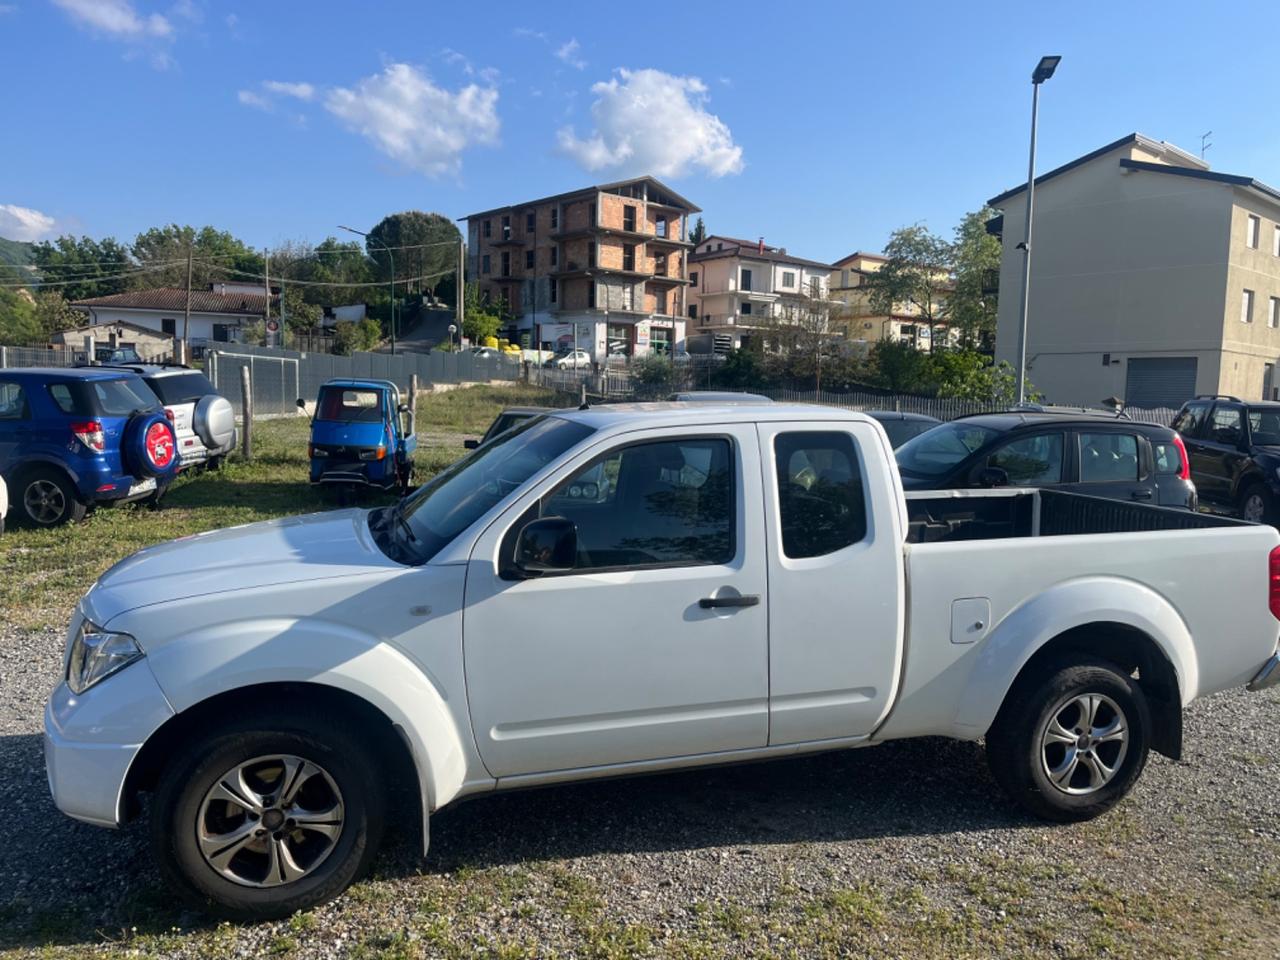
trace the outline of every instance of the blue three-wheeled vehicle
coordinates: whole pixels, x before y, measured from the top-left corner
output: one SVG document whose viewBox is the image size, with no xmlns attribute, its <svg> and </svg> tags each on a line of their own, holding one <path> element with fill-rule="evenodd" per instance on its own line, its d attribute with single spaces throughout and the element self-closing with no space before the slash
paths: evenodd
<svg viewBox="0 0 1280 960">
<path fill-rule="evenodd" d="M 337 485 L 341 492 L 364 486 L 406 494 L 411 487 L 413 472 L 413 454 L 416 448 L 412 411 L 402 403 L 397 385 L 386 380 L 336 379 L 321 385 L 312 419 L 309 451 L 311 484 Z M 305 409 L 305 402 L 299 398 L 298 405 Z"/>
</svg>

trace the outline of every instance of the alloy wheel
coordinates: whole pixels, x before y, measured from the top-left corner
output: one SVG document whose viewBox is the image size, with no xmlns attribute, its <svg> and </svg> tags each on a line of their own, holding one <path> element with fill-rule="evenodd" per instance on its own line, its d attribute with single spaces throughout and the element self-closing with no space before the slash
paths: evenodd
<svg viewBox="0 0 1280 960">
<path fill-rule="evenodd" d="M 1043 771 L 1055 788 L 1070 795 L 1085 795 L 1097 792 L 1114 779 L 1124 761 L 1130 742 L 1129 722 L 1114 699 L 1099 693 L 1082 693 L 1068 696 L 1053 709 L 1041 735 L 1041 760 Z"/>
<path fill-rule="evenodd" d="M 208 866 L 233 883 L 254 887 L 272 887 L 297 881 L 312 873 L 333 851 L 345 825 L 342 795 L 329 773 L 315 763 L 290 754 L 255 757 L 226 771 L 207 791 L 199 807 L 196 825 L 197 845 Z"/>
<path fill-rule="evenodd" d="M 1252 493 L 1245 500 L 1243 508 L 1243 516 L 1245 520 L 1255 523 L 1262 523 L 1265 517 L 1266 507 L 1264 499 L 1259 493 Z"/>
<path fill-rule="evenodd" d="M 56 523 L 66 510 L 66 497 L 57 483 L 47 479 L 37 479 L 28 484 L 23 495 L 24 508 L 28 516 L 37 523 L 45 525 Z"/>
</svg>

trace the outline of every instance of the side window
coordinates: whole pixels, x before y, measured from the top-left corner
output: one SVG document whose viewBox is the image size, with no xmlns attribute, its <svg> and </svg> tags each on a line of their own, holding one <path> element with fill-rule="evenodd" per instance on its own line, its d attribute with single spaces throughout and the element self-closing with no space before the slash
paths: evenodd
<svg viewBox="0 0 1280 960">
<path fill-rule="evenodd" d="M 1173 423 L 1172 428 L 1185 437 L 1194 435 L 1204 422 L 1208 409 L 1208 403 L 1188 403 L 1178 415 Z"/>
<path fill-rule="evenodd" d="M 12 382 L 6 383 L 0 381 L 0 420 L 16 420 L 25 419 L 29 416 L 25 395 L 20 385 Z"/>
<path fill-rule="evenodd" d="M 541 516 L 562 516 L 574 522 L 578 532 L 577 570 L 724 564 L 735 556 L 736 511 L 732 444 L 725 438 L 692 438 L 637 444 L 617 449 L 594 461 L 542 501 Z"/>
<path fill-rule="evenodd" d="M 1028 436 L 1013 441 L 996 450 L 988 459 L 988 466 L 1004 470 L 1007 474 L 1011 485 L 1041 485 L 1062 482 L 1063 452 L 1063 435 L 1059 433 Z"/>
<path fill-rule="evenodd" d="M 1139 474 L 1138 442 L 1135 435 L 1116 433 L 1080 433 L 1080 482 L 1108 482 L 1137 481 Z"/>
<path fill-rule="evenodd" d="M 1184 465 L 1181 453 L 1177 446 L 1171 443 L 1152 442 L 1156 473 L 1162 475 L 1181 475 Z"/>
<path fill-rule="evenodd" d="M 1214 409 L 1210 426 L 1210 436 L 1213 441 L 1222 444 L 1235 445 L 1239 444 L 1243 437 L 1243 425 L 1242 410 L 1236 407 L 1226 406 L 1219 406 Z"/>
<path fill-rule="evenodd" d="M 76 405 L 68 385 L 64 383 L 57 383 L 49 386 L 48 388 L 50 395 L 62 412 L 68 414 L 76 413 Z"/>
<path fill-rule="evenodd" d="M 799 432 L 778 434 L 774 443 L 783 554 L 790 558 L 814 557 L 829 554 L 863 540 L 867 531 L 865 495 L 853 438 L 847 433 L 833 432 Z"/>
</svg>

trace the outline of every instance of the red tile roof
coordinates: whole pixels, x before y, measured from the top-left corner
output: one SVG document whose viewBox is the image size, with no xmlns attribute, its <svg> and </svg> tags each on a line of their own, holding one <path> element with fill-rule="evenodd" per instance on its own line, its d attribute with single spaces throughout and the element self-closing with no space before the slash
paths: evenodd
<svg viewBox="0 0 1280 960">
<path fill-rule="evenodd" d="M 164 287 L 138 290 L 117 294 L 74 301 L 71 306 L 82 307 L 113 307 L 182 312 L 185 308 L 187 293 L 185 288 Z M 224 294 L 206 290 L 192 290 L 191 295 L 191 308 L 192 312 L 244 315 L 261 315 L 265 308 L 265 296 L 261 294 L 235 293 Z M 273 306 L 279 304 L 279 296 L 274 294 L 271 298 Z"/>
</svg>

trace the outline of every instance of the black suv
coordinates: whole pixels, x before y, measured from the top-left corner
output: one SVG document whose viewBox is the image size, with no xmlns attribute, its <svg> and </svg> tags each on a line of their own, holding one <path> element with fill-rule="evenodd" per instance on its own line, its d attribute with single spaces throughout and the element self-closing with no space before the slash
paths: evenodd
<svg viewBox="0 0 1280 960">
<path fill-rule="evenodd" d="M 907 491 L 1009 486 L 1048 487 L 1101 497 L 1192 509 L 1197 507 L 1196 489 L 1191 480 L 1181 438 L 1168 427 L 1136 422 L 1111 415 L 1076 412 L 1022 411 L 965 417 L 944 423 L 908 441 L 895 452 L 904 487 Z"/>
<path fill-rule="evenodd" d="M 1204 501 L 1218 508 L 1235 511 L 1248 521 L 1280 524 L 1280 441 L 1280 402 L 1246 402 L 1232 396 L 1201 396 L 1185 404 L 1173 422 L 1173 427 L 1182 437 L 1188 450 L 1192 477 Z"/>
</svg>

